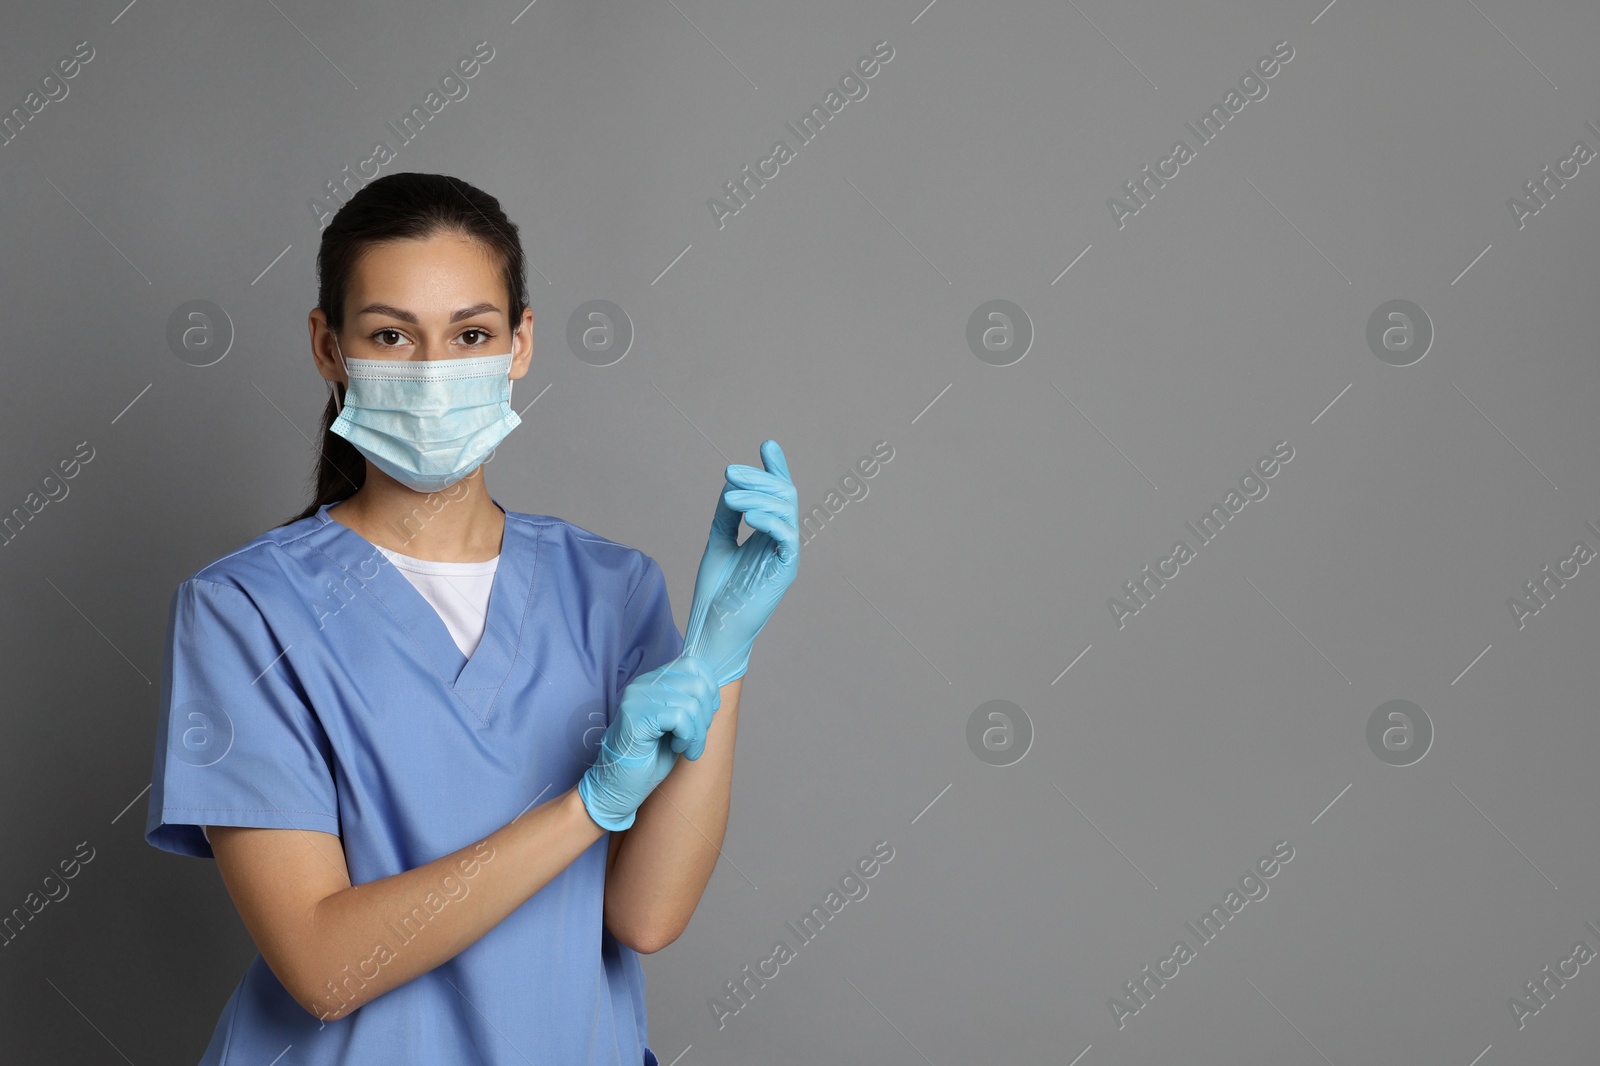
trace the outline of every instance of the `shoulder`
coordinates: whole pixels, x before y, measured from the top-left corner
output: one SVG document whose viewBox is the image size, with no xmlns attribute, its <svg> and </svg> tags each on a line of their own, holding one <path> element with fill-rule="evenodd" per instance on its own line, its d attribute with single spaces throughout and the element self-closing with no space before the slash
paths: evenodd
<svg viewBox="0 0 1600 1066">
<path fill-rule="evenodd" d="M 566 565 L 589 574 L 611 575 L 626 582 L 627 590 L 633 589 L 653 570 L 659 574 L 660 566 L 647 553 L 556 516 L 529 514 L 507 510 L 507 520 L 518 524 L 536 538 L 541 555 L 552 549 Z"/>
<path fill-rule="evenodd" d="M 589 530 L 576 523 L 547 514 L 525 514 L 519 511 L 506 511 L 506 520 L 516 522 L 536 534 L 542 541 L 599 562 L 611 563 L 626 562 L 633 567 L 644 568 L 655 561 L 643 551 Z"/>
<path fill-rule="evenodd" d="M 282 586 L 291 569 L 290 560 L 303 553 L 304 546 L 313 541 L 325 523 L 313 516 L 267 530 L 205 564 L 184 580 L 183 585 L 199 582 L 222 586 L 248 593 Z"/>
</svg>

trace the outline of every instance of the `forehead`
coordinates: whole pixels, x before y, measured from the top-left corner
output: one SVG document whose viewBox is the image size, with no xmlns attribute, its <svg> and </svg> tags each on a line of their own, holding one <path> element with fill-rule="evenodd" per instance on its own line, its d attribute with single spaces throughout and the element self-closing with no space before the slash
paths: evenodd
<svg viewBox="0 0 1600 1066">
<path fill-rule="evenodd" d="M 461 308 L 486 302 L 505 312 L 507 295 L 501 264 L 484 244 L 455 233 L 438 233 L 426 238 L 388 241 L 370 245 L 355 262 L 346 297 L 346 307 L 354 314 L 372 302 L 412 311 L 424 319 L 444 317 Z"/>
</svg>

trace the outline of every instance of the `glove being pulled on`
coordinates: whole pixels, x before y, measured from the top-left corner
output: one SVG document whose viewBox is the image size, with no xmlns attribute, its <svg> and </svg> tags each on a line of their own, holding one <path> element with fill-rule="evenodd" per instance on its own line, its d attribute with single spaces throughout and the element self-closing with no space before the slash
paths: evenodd
<svg viewBox="0 0 1600 1066">
<path fill-rule="evenodd" d="M 753 643 L 796 575 L 799 557 L 798 496 L 780 445 L 770 438 L 760 446 L 765 470 L 735 463 L 725 468 L 725 484 L 718 498 L 708 542 L 698 571 L 683 650 L 707 662 L 719 687 L 744 676 Z M 741 515 L 753 531 L 743 544 L 736 543 Z"/>
</svg>

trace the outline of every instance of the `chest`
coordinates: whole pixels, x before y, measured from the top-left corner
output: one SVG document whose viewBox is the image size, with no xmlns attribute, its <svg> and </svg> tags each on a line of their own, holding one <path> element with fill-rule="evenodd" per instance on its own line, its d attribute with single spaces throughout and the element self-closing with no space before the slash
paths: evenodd
<svg viewBox="0 0 1600 1066">
<path fill-rule="evenodd" d="M 571 583 L 568 588 L 517 567 L 502 565 L 491 588 L 482 636 L 471 657 L 463 655 L 440 616 L 416 588 L 395 570 L 377 574 L 324 625 L 303 628 L 286 653 L 327 736 L 338 794 L 341 830 L 353 877 L 366 880 L 430 861 L 498 828 L 527 809 L 555 798 L 577 784 L 614 712 L 619 618 L 615 599 Z"/>
</svg>

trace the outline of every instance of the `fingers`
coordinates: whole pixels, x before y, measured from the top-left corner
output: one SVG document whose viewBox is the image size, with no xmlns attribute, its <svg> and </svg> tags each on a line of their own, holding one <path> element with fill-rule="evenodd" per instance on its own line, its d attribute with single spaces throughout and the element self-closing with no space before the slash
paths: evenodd
<svg viewBox="0 0 1600 1066">
<path fill-rule="evenodd" d="M 725 468 L 725 478 L 730 485 L 734 487 L 768 492 L 779 499 L 788 502 L 797 502 L 797 492 L 792 482 L 787 479 L 747 466 L 732 464 Z"/>
<path fill-rule="evenodd" d="M 692 760 L 698 759 L 704 750 L 710 723 L 714 710 L 704 701 L 690 701 L 675 710 L 680 717 L 671 733 L 670 746 L 674 752 L 685 754 Z"/>
<path fill-rule="evenodd" d="M 664 735 L 670 738 L 669 745 L 675 753 L 682 753 L 698 740 L 700 735 L 698 719 L 692 707 L 674 708 L 674 717 L 669 728 Z"/>
<path fill-rule="evenodd" d="M 779 555 L 787 564 L 799 549 L 798 525 L 799 517 L 798 508 L 785 499 L 778 499 L 773 494 L 747 490 L 731 490 L 724 493 L 724 498 L 733 506 L 739 507 L 743 512 L 743 519 L 752 529 L 766 533 L 779 543 Z"/>
<path fill-rule="evenodd" d="M 760 447 L 766 471 L 744 464 L 731 464 L 725 468 L 725 478 L 743 487 L 760 487 L 779 493 L 794 494 L 794 488 L 786 460 L 776 441 L 768 440 Z"/>
<path fill-rule="evenodd" d="M 680 696 L 672 702 L 693 717 L 692 733 L 687 741 L 681 744 L 674 742 L 674 750 L 685 754 L 692 760 L 697 760 L 703 753 L 710 724 L 720 704 L 720 690 L 708 664 L 696 656 L 682 655 L 672 663 L 667 673 L 671 679 L 668 683 Z"/>
<path fill-rule="evenodd" d="M 775 440 L 770 439 L 763 442 L 760 450 L 764 464 L 769 471 L 787 481 L 792 481 L 785 456 L 781 448 Z"/>
<path fill-rule="evenodd" d="M 635 765 L 652 761 L 655 753 L 661 742 L 661 735 L 653 728 L 647 727 L 642 730 L 622 730 L 614 736 L 608 734 L 601 739 L 601 750 L 610 754 L 615 762 L 627 765 Z"/>
<path fill-rule="evenodd" d="M 730 505 L 746 513 L 746 522 L 751 510 L 770 510 L 780 516 L 793 515 L 798 518 L 798 495 L 795 486 L 786 478 L 735 464 L 727 467 L 725 474 L 727 482 L 721 498 Z"/>
<path fill-rule="evenodd" d="M 691 758 L 698 758 L 703 751 L 705 738 L 712 716 L 720 704 L 720 691 L 708 666 L 695 656 L 684 655 L 660 668 L 658 676 L 652 680 L 648 696 L 649 712 L 641 727 L 654 739 L 668 736 L 671 749 L 676 753 L 692 752 Z"/>
<path fill-rule="evenodd" d="M 720 540 L 731 546 L 736 543 L 740 519 L 740 513 L 725 500 L 725 493 L 728 486 L 726 482 L 722 490 L 720 490 L 711 526 L 711 539 L 715 541 Z"/>
<path fill-rule="evenodd" d="M 784 517 L 769 511 L 764 510 L 745 513 L 745 520 L 753 529 L 767 534 L 780 545 L 780 554 L 786 561 L 799 546 L 799 538 L 795 524 Z"/>
<path fill-rule="evenodd" d="M 765 510 L 781 515 L 798 512 L 797 506 L 789 500 L 774 492 L 730 487 L 724 491 L 722 498 L 729 506 L 745 513 L 747 522 L 749 512 Z"/>
<path fill-rule="evenodd" d="M 770 439 L 762 443 L 761 452 L 765 470 L 742 464 L 729 464 L 725 469 L 725 484 L 719 496 L 711 531 L 712 540 L 721 540 L 725 545 L 736 546 L 741 511 L 747 524 L 749 512 L 754 509 L 769 509 L 781 517 L 792 514 L 792 522 L 798 524 L 798 495 L 790 475 L 786 459 L 777 442 Z"/>
<path fill-rule="evenodd" d="M 649 720 L 644 726 L 644 735 L 640 739 L 649 744 L 659 744 L 663 739 L 668 741 L 672 750 L 681 753 L 695 741 L 699 733 L 699 720 L 691 700 L 680 702 L 676 697 L 654 700 Z"/>
<path fill-rule="evenodd" d="M 797 522 L 799 513 L 797 494 L 793 486 L 787 484 L 780 487 L 740 488 L 729 482 L 720 498 L 731 507 L 744 513 L 746 523 L 750 524 L 750 516 L 753 512 L 766 511 L 792 522 Z"/>
</svg>

